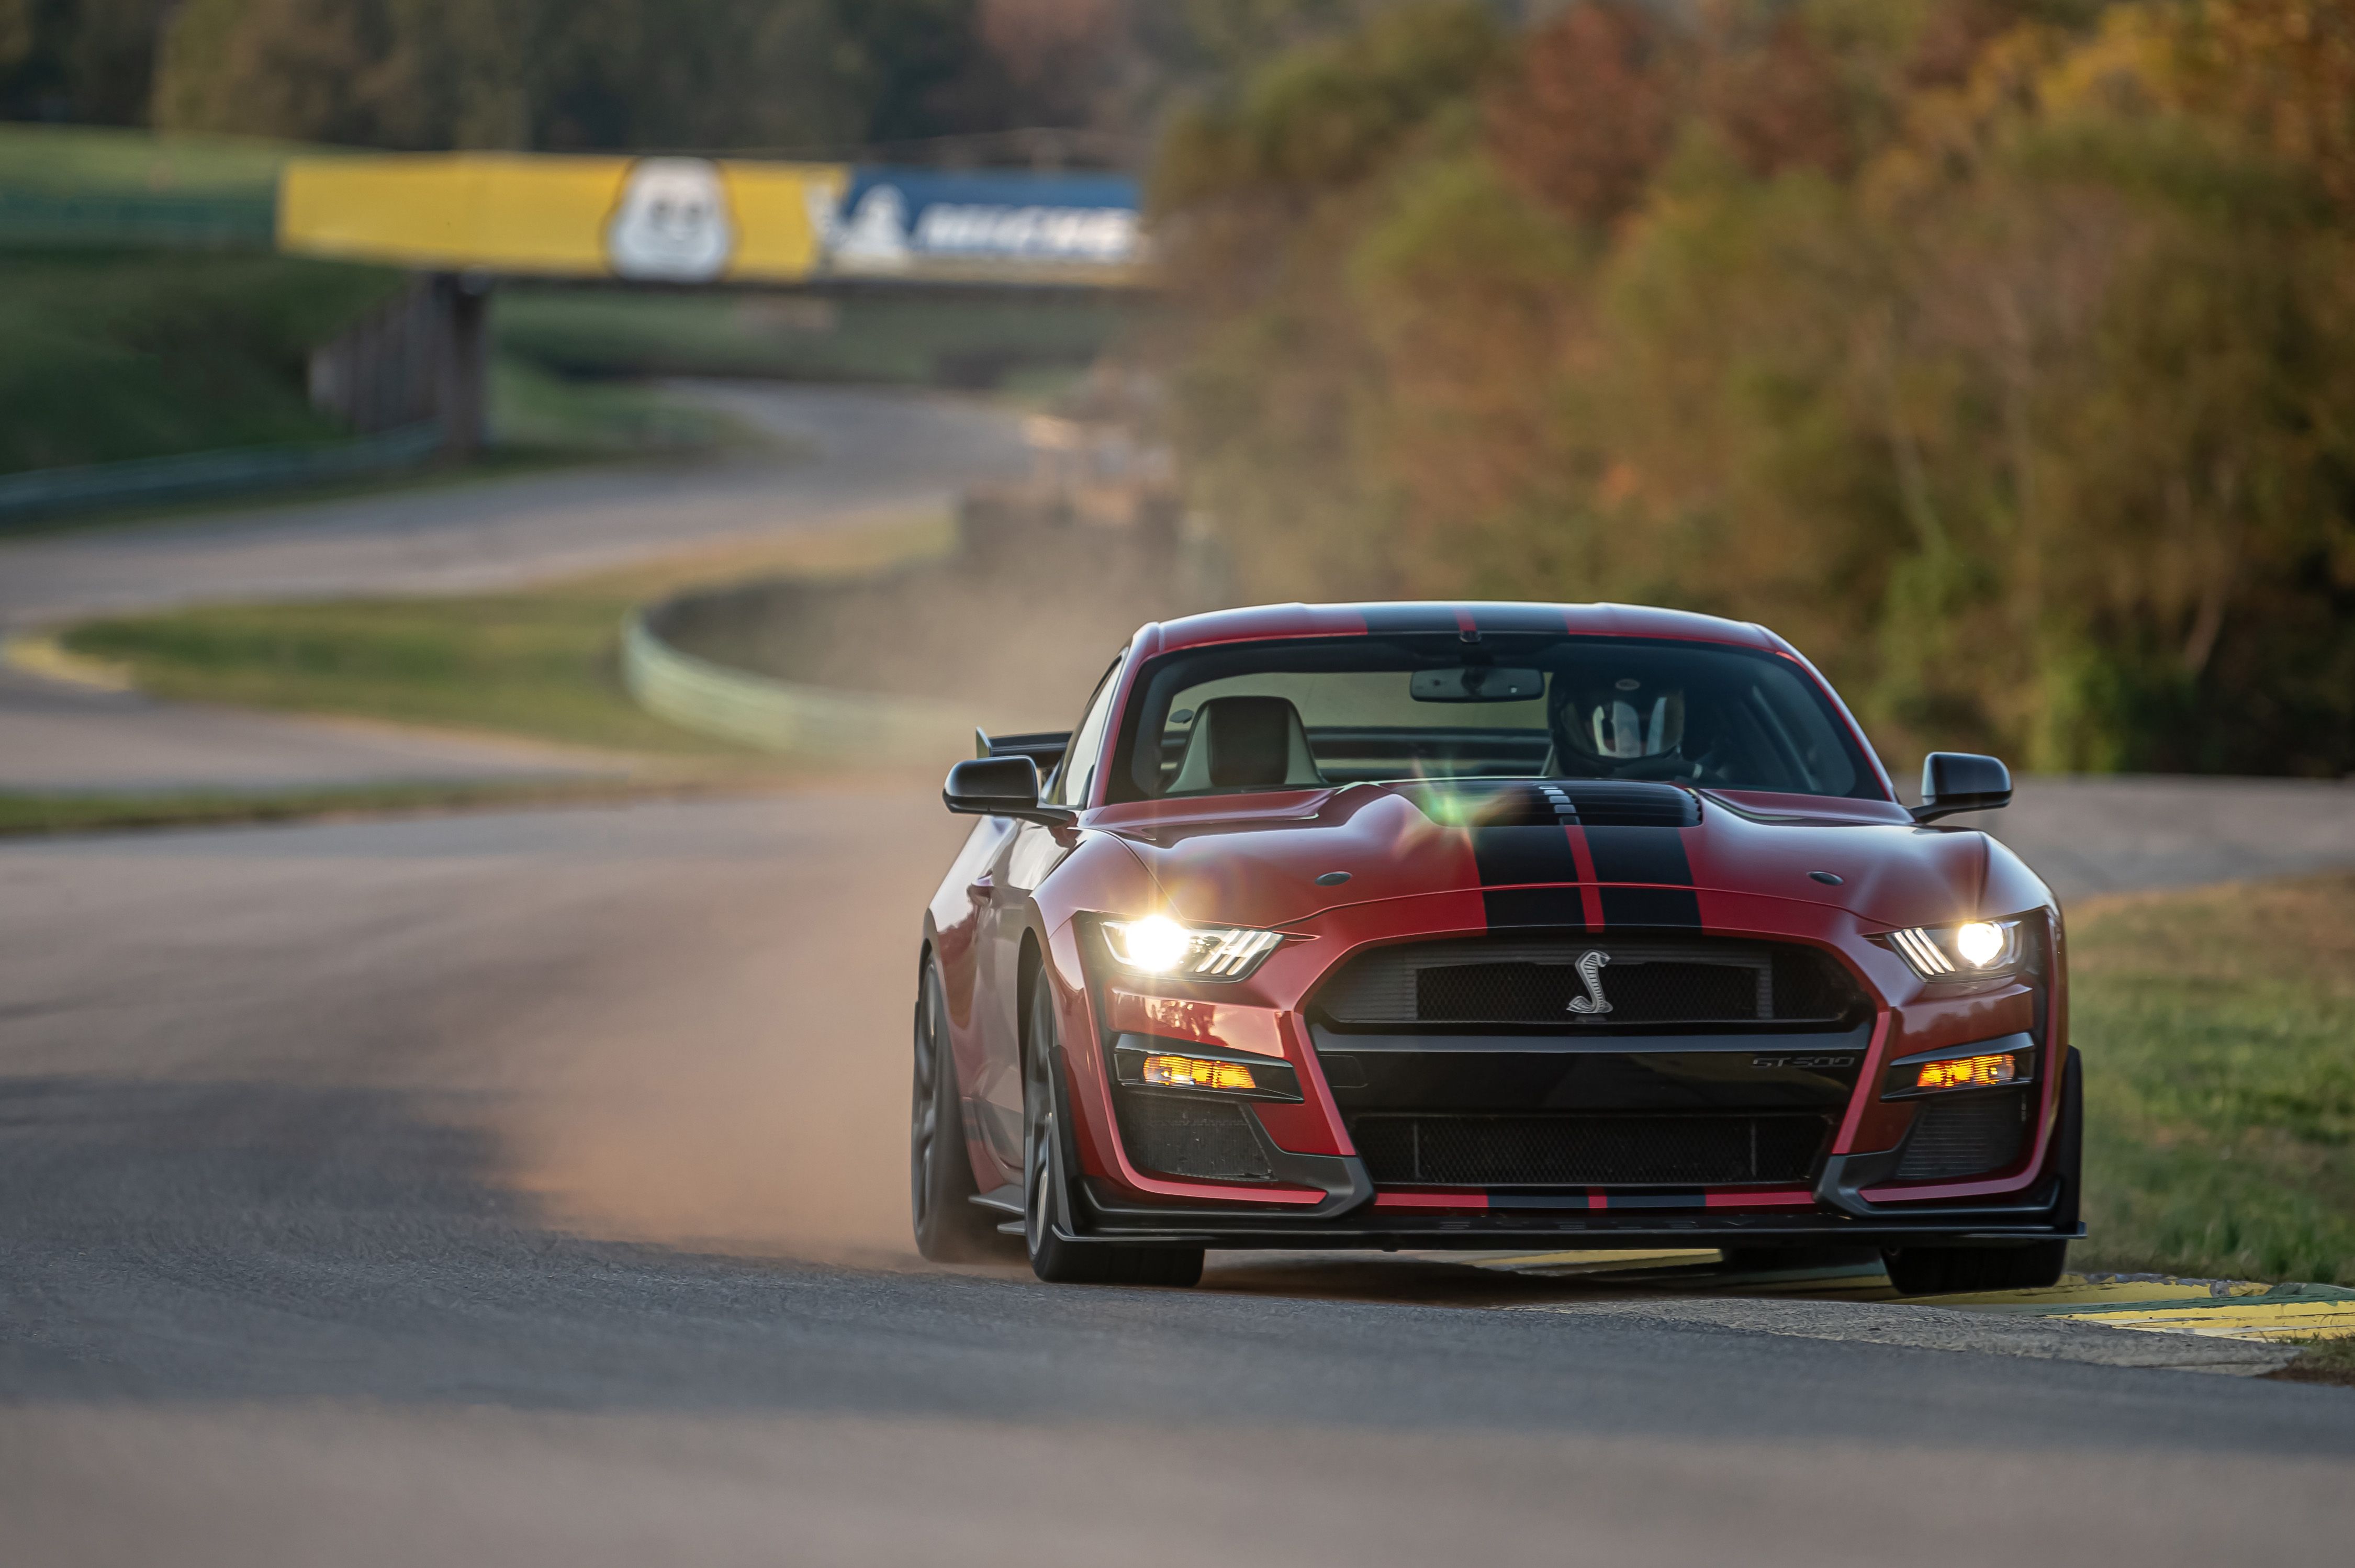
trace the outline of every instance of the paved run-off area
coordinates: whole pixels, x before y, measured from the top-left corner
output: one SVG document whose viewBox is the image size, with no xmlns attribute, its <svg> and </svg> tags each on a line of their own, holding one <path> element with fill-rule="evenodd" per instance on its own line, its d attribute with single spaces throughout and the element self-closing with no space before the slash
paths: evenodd
<svg viewBox="0 0 2355 1568">
<path fill-rule="evenodd" d="M 14 1563 L 1071 1562 L 1392 1563 L 1480 1554 L 1495 1560 L 2009 1563 L 2030 1554 L 2331 1557 L 2354 1528 L 2355 1396 L 2345 1390 L 2171 1370 L 2243 1355 L 2245 1346 L 2000 1313 L 1683 1292 L 1412 1258 L 1220 1258 L 1199 1292 L 1047 1289 L 1016 1267 L 940 1272 L 909 1255 L 904 1221 L 905 1029 L 917 907 L 959 833 L 925 790 L 767 798 L 0 845 L 0 1560 Z"/>
</svg>

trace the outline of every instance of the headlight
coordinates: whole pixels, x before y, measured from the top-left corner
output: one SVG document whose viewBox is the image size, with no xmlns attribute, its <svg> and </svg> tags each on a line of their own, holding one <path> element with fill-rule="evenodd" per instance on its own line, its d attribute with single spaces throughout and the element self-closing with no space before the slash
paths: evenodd
<svg viewBox="0 0 2355 1568">
<path fill-rule="evenodd" d="M 1102 927 L 1114 960 L 1122 967 L 1138 973 L 1200 980 L 1233 981 L 1245 977 L 1284 941 L 1281 933 L 1241 928 L 1190 927 L 1161 914 L 1133 920 L 1106 920 Z"/>
<path fill-rule="evenodd" d="M 1901 929 L 1888 933 L 1887 940 L 1921 978 L 1927 980 L 1997 978 L 2009 976 L 2019 969 L 2024 951 L 2020 920 L 1977 921 L 1945 926 Z"/>
</svg>

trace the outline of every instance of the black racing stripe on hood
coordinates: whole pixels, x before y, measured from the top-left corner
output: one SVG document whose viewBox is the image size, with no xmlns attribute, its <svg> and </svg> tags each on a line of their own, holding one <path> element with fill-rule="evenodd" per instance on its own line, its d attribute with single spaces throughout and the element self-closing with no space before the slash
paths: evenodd
<svg viewBox="0 0 2355 1568">
<path fill-rule="evenodd" d="M 1663 827 L 1592 827 L 1583 829 L 1600 888 L 1605 929 L 1627 926 L 1660 926 L 1699 929 L 1701 923 L 1697 894 L 1691 891 L 1692 874 L 1680 831 Z"/>
<path fill-rule="evenodd" d="M 1576 884 L 1580 876 L 1566 828 L 1556 823 L 1537 825 L 1474 827 L 1469 833 L 1480 882 L 1488 926 L 1582 925 L 1585 919 L 1576 886 L 1531 887 L 1529 883 Z"/>
</svg>

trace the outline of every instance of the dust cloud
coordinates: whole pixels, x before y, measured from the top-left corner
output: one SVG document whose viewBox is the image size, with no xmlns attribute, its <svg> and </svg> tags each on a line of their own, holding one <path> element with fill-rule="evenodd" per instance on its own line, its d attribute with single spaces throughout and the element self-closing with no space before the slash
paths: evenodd
<svg viewBox="0 0 2355 1568">
<path fill-rule="evenodd" d="M 652 868 L 626 901 L 576 936 L 577 950 L 596 956 L 485 1039 L 485 1055 L 502 1065 L 490 1118 L 512 1160 L 507 1180 L 537 1200 L 544 1222 L 584 1235 L 698 1249 L 886 1264 L 916 1261 L 909 1229 L 906 1141 L 910 1022 L 922 908 L 967 826 L 942 813 L 935 794 L 900 784 L 866 794 L 778 797 L 770 807 L 796 825 L 781 843 L 748 839 L 741 854 Z"/>
</svg>

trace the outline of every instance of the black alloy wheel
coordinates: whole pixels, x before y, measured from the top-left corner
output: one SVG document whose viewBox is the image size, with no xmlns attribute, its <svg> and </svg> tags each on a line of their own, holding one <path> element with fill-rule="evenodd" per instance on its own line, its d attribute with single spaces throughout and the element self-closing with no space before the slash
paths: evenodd
<svg viewBox="0 0 2355 1568">
<path fill-rule="evenodd" d="M 911 1216 L 919 1251 L 929 1261 L 950 1263 L 986 1261 L 1005 1257 L 1011 1248 L 996 1230 L 997 1216 L 973 1202 L 977 1190 L 965 1142 L 961 1104 L 946 1029 L 945 995 L 935 965 L 928 955 L 922 967 L 914 1019 L 911 1127 Z"/>
<path fill-rule="evenodd" d="M 1025 1239 L 1033 1272 L 1042 1282 L 1187 1286 L 1199 1283 L 1205 1257 L 1202 1249 L 1148 1247 L 1065 1240 L 1057 1230 L 1067 1219 L 1069 1196 L 1061 1149 L 1060 1078 L 1057 1065 L 1060 1044 L 1050 978 L 1037 975 L 1024 1033 Z"/>
</svg>

